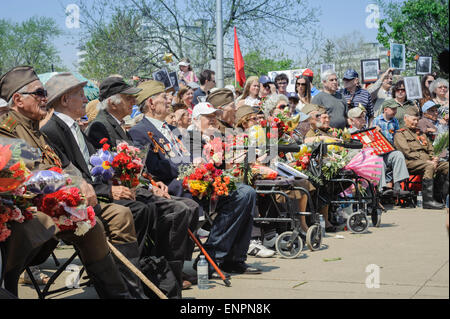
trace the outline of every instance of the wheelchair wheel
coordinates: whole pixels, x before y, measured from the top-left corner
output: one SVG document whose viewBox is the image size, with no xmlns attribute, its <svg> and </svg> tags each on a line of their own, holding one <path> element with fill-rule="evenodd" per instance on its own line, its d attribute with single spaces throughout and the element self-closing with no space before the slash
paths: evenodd
<svg viewBox="0 0 450 319">
<path fill-rule="evenodd" d="M 349 217 L 347 221 L 347 228 L 351 231 L 355 233 L 362 233 L 366 231 L 369 225 L 369 222 L 367 217 L 364 213 L 358 212 L 356 212 L 349 216 Z"/>
<path fill-rule="evenodd" d="M 372 226 L 377 228 L 380 227 L 381 223 L 381 217 L 382 213 L 381 209 L 377 209 L 373 211 L 372 212 L 371 218 L 372 220 Z"/>
<path fill-rule="evenodd" d="M 293 234 L 292 230 L 287 232 L 285 232 L 278 236 L 275 243 L 275 247 L 278 254 L 285 258 L 293 259 L 298 257 L 301 253 L 303 248 L 303 242 L 299 235 L 291 240 Z"/>
<path fill-rule="evenodd" d="M 308 230 L 306 236 L 306 241 L 307 245 L 311 251 L 315 251 L 320 249 L 322 241 L 322 233 L 318 225 L 312 225 Z"/>
</svg>

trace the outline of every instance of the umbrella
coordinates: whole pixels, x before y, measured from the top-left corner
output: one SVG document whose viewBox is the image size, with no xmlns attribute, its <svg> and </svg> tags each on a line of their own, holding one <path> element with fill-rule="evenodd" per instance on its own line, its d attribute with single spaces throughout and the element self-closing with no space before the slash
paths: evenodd
<svg viewBox="0 0 450 319">
<path fill-rule="evenodd" d="M 71 72 L 76 78 L 82 82 L 88 81 L 86 82 L 88 82 L 84 88 L 84 91 L 85 95 L 89 101 L 96 100 L 99 96 L 99 89 L 92 81 L 87 79 L 80 74 L 75 72 Z M 49 79 L 55 75 L 60 74 L 57 72 L 53 72 L 49 73 L 39 74 L 38 76 L 41 82 L 45 85 L 45 84 Z"/>
</svg>

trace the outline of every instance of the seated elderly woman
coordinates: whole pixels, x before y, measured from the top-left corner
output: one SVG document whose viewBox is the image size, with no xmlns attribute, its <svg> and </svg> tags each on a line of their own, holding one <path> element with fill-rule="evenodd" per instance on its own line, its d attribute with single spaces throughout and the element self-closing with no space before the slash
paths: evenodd
<svg viewBox="0 0 450 319">
<path fill-rule="evenodd" d="M 218 263 L 220 268 L 226 272 L 233 273 L 237 273 L 256 274 L 262 272 L 258 269 L 250 266 L 245 263 L 250 242 L 253 225 L 253 218 L 256 202 L 256 194 L 254 189 L 247 185 L 242 184 L 238 184 L 236 189 L 226 197 L 219 197 L 216 208 L 217 216 L 214 220 L 210 230 L 210 234 L 204 246 L 209 255 Z M 192 115 L 193 121 L 192 130 L 189 131 L 190 135 L 189 145 L 192 163 L 206 162 L 201 156 L 203 146 L 214 136 L 221 136 L 218 125 L 217 116 L 220 111 L 214 108 L 212 104 L 205 102 L 201 102 L 194 107 Z M 210 274 L 214 273 L 214 269 L 210 266 Z"/>
</svg>

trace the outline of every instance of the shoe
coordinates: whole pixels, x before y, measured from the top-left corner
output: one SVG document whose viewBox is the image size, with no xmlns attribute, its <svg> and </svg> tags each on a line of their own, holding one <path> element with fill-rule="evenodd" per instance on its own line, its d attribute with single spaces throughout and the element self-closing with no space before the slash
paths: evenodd
<svg viewBox="0 0 450 319">
<path fill-rule="evenodd" d="M 244 262 L 234 262 L 236 263 L 222 264 L 220 268 L 229 273 L 244 274 L 261 274 L 262 272 L 261 270 L 255 267 L 252 267 L 248 265 Z"/>
<path fill-rule="evenodd" d="M 46 285 L 50 279 L 50 277 L 45 274 L 41 272 L 38 266 L 31 266 L 29 267 L 35 280 L 38 285 Z M 25 271 L 21 277 L 19 279 L 19 283 L 22 284 L 26 284 L 31 285 L 33 284 L 27 272 Z"/>
<path fill-rule="evenodd" d="M 394 194 L 394 190 L 391 188 L 385 188 L 387 189 L 383 190 L 382 195 L 382 197 L 392 197 Z"/>
<path fill-rule="evenodd" d="M 444 205 L 435 201 L 433 197 L 433 189 L 434 183 L 432 179 L 423 179 L 422 181 L 423 201 L 423 206 L 422 204 L 423 209 L 432 209 L 439 210 L 444 208 Z"/>
<path fill-rule="evenodd" d="M 275 251 L 269 249 L 264 246 L 261 241 L 257 240 L 252 240 L 250 243 L 248 251 L 248 255 L 263 258 L 267 258 L 272 257 L 275 253 Z"/>
</svg>

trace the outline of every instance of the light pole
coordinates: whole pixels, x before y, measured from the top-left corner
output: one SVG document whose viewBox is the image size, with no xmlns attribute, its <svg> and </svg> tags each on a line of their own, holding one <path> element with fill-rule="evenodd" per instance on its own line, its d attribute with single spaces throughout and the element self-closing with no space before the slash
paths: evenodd
<svg viewBox="0 0 450 319">
<path fill-rule="evenodd" d="M 216 64 L 216 68 L 217 68 L 215 77 L 216 79 L 216 88 L 224 88 L 224 80 L 223 57 L 223 29 L 222 22 L 223 24 L 222 11 L 222 0 L 216 0 L 216 59 L 217 63 Z"/>
</svg>

